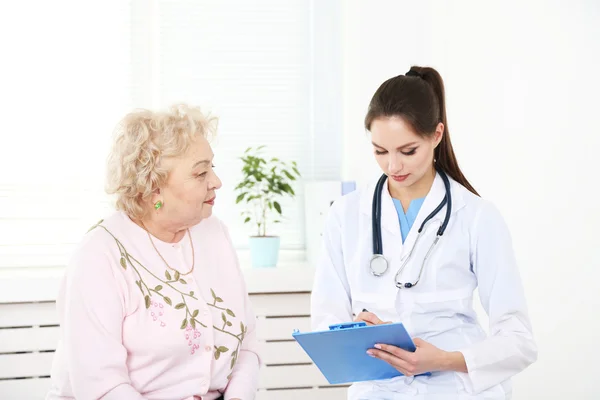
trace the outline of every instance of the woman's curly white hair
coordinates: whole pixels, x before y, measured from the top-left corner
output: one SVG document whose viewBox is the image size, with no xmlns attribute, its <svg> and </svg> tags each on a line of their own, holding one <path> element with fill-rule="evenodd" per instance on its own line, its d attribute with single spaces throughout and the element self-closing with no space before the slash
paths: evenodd
<svg viewBox="0 0 600 400">
<path fill-rule="evenodd" d="M 216 132 L 217 119 L 203 113 L 199 108 L 178 104 L 161 113 L 143 109 L 127 114 L 118 125 L 112 148 L 108 160 L 106 193 L 116 195 L 116 208 L 125 212 L 129 217 L 137 219 L 143 218 L 146 212 L 142 204 L 151 198 L 153 192 L 165 184 L 169 172 L 163 164 L 165 158 L 182 156 L 186 152 L 194 138 L 200 136 L 210 139 Z"/>
</svg>

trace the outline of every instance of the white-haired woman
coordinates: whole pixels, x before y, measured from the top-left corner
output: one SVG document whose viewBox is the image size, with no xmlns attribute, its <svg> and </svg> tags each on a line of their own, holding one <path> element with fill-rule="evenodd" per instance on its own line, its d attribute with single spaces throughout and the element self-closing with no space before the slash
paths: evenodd
<svg viewBox="0 0 600 400">
<path fill-rule="evenodd" d="M 109 160 L 108 177 L 108 192 L 117 196 L 116 212 L 98 223 L 87 233 L 68 266 L 57 301 L 61 326 L 61 337 L 52 368 L 52 387 L 46 399 L 203 399 L 253 399 L 256 392 L 259 368 L 254 317 L 236 255 L 226 228 L 212 213 L 216 190 L 222 185 L 213 168 L 213 154 L 207 138 L 215 129 L 215 119 L 207 117 L 198 109 L 177 105 L 167 112 L 136 111 L 126 116 L 120 125 Z"/>
</svg>

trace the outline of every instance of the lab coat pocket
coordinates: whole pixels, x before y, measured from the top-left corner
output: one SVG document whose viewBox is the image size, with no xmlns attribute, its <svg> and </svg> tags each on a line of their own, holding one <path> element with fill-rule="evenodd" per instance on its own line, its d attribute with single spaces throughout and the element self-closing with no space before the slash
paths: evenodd
<svg viewBox="0 0 600 400">
<path fill-rule="evenodd" d="M 394 283 L 393 278 L 392 267 L 383 275 L 378 277 L 370 273 L 369 265 L 370 259 L 370 255 L 360 252 L 353 258 L 351 267 L 347 268 L 348 274 L 348 280 L 351 293 L 352 309 L 355 315 L 365 309 L 377 314 L 380 311 L 387 311 L 393 308 L 393 302 L 396 296 L 397 289 Z"/>
<path fill-rule="evenodd" d="M 352 310 L 355 316 L 357 315 L 365 309 L 369 311 L 374 313 L 379 316 L 380 312 L 390 307 L 385 304 L 383 304 L 380 297 L 366 291 L 354 290 L 352 292 Z"/>
<path fill-rule="evenodd" d="M 423 304 L 436 303 L 441 303 L 468 298 L 472 296 L 475 287 L 471 285 L 467 285 L 455 289 L 426 292 L 419 292 L 415 291 L 406 293 L 402 298 L 407 302 Z"/>
</svg>

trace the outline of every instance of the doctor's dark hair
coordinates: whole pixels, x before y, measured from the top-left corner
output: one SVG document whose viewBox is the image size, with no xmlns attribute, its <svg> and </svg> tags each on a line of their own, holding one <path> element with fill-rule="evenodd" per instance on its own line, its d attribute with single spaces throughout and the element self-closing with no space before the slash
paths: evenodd
<svg viewBox="0 0 600 400">
<path fill-rule="evenodd" d="M 372 122 L 377 118 L 386 117 L 399 117 L 409 124 L 418 135 L 425 137 L 433 135 L 439 122 L 444 125 L 444 132 L 441 141 L 435 149 L 436 166 L 473 193 L 479 195 L 460 170 L 452 145 L 449 133 L 446 113 L 444 84 L 441 76 L 434 68 L 413 66 L 406 74 L 393 77 L 382 83 L 375 93 L 372 98 L 364 121 L 366 130 L 370 130 Z"/>
</svg>

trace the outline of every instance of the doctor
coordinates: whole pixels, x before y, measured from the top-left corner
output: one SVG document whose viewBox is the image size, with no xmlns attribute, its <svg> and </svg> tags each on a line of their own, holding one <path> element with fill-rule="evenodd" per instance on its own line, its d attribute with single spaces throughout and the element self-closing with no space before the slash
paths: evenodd
<svg viewBox="0 0 600 400">
<path fill-rule="evenodd" d="M 387 80 L 378 89 L 371 100 L 364 125 L 371 134 L 374 156 L 383 172 L 379 180 L 365 188 L 348 194 L 332 205 L 324 233 L 324 250 L 317 267 L 311 305 L 313 330 L 327 330 L 329 325 L 346 322 L 353 319 L 373 324 L 402 321 L 418 349 L 413 354 L 382 343 L 368 350 L 369 354 L 390 364 L 404 375 L 388 380 L 356 383 L 349 388 L 349 399 L 426 399 L 430 400 L 511 399 L 511 378 L 536 360 L 537 354 L 523 289 L 508 228 L 496 207 L 479 196 L 460 170 L 451 144 L 446 116 L 443 80 L 435 69 L 413 66 L 408 73 Z M 476 287 L 483 307 L 489 317 L 489 336 L 485 333 L 473 308 L 473 295 Z M 424 372 L 432 372 L 432 376 L 416 376 Z"/>
</svg>

